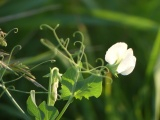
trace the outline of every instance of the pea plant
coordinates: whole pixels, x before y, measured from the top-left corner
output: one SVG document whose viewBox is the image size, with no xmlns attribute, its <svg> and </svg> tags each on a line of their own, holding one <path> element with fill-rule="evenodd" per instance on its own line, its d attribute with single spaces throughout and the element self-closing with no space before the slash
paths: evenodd
<svg viewBox="0 0 160 120">
<path fill-rule="evenodd" d="M 3 90 L 3 93 L 7 94 L 9 98 L 17 108 L 24 116 L 25 119 L 29 119 L 33 118 L 36 120 L 60 120 L 67 109 L 69 105 L 77 99 L 82 100 L 83 97 L 89 100 L 90 97 L 94 97 L 98 98 L 102 92 L 102 83 L 105 77 L 109 80 L 109 83 L 112 83 L 112 78 L 107 74 L 110 73 L 117 77 L 118 77 L 118 74 L 126 75 L 130 74 L 133 70 L 135 66 L 136 62 L 136 58 L 133 54 L 133 50 L 131 48 L 127 49 L 127 44 L 123 42 L 119 42 L 110 47 L 106 53 L 105 57 L 106 65 L 102 58 L 99 58 L 95 61 L 100 61 L 101 65 L 96 67 L 92 66 L 88 61 L 85 51 L 84 37 L 82 33 L 78 31 L 73 34 L 74 38 L 78 33 L 81 37 L 80 41 L 71 42 L 69 38 L 65 39 L 61 38 L 57 35 L 56 31 L 59 26 L 58 24 L 54 29 L 48 25 L 44 24 L 40 26 L 40 29 L 47 28 L 52 31 L 54 36 L 58 43 L 57 47 L 54 46 L 53 43 L 46 39 L 41 39 L 42 44 L 43 44 L 47 47 L 54 52 L 55 55 L 62 55 L 65 60 L 69 62 L 70 66 L 63 74 L 57 66 L 50 68 L 50 72 L 43 76 L 49 79 L 48 90 L 36 81 L 36 77 L 31 74 L 31 70 L 34 68 L 29 68 L 22 63 L 16 62 L 10 64 L 11 58 L 13 52 L 16 48 L 20 48 L 20 46 L 15 46 L 11 52 L 7 53 L 3 51 L 0 51 L 1 60 L 0 61 L 0 86 Z M 13 97 L 10 92 L 10 87 L 7 87 L 7 83 L 15 82 L 22 77 L 30 81 L 38 87 L 42 88 L 46 92 L 41 92 L 49 94 L 46 100 L 37 105 L 36 102 L 35 96 L 37 92 L 35 90 L 31 90 L 28 98 L 26 102 L 27 109 L 28 113 L 25 113 L 20 106 Z M 1 29 L 0 34 L 0 45 L 7 47 L 6 37 L 10 32 L 6 33 L 5 34 Z M 56 101 L 66 101 L 66 103 L 61 111 L 56 108 Z M 13 73 L 17 78 L 13 80 L 7 81 L 4 78 L 4 76 L 9 73 Z M 74 46 L 78 45 L 79 49 L 74 52 L 70 52 L 69 47 L 72 42 Z M 18 30 L 13 28 L 14 32 L 18 32 Z M 56 60 L 51 60 L 54 61 L 56 64 Z"/>
</svg>

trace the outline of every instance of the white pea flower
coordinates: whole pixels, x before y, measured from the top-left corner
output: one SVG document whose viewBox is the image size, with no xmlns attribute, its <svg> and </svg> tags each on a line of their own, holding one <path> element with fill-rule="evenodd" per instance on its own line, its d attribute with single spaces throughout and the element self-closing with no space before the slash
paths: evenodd
<svg viewBox="0 0 160 120">
<path fill-rule="evenodd" d="M 131 73 L 135 67 L 136 62 L 136 58 L 133 54 L 133 50 L 131 48 L 127 49 L 127 44 L 123 42 L 119 42 L 115 44 L 110 47 L 106 53 L 105 58 L 106 62 L 110 63 L 109 64 L 110 69 L 111 67 L 111 72 L 112 72 L 116 75 L 118 73 L 123 75 L 127 75 Z"/>
</svg>

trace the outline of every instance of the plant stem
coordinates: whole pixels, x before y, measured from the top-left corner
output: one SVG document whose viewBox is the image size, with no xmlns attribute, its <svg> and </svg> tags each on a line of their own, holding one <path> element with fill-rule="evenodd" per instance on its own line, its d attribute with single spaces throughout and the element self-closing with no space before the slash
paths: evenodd
<svg viewBox="0 0 160 120">
<path fill-rule="evenodd" d="M 13 103 L 17 108 L 23 115 L 26 120 L 31 120 L 29 118 L 18 104 L 12 96 L 5 86 L 5 85 L 0 86 L 2 87 L 7 95 Z"/>
<path fill-rule="evenodd" d="M 67 102 L 62 110 L 56 119 L 56 120 L 60 120 L 62 116 L 72 101 L 73 100 L 73 96 L 71 96 Z"/>
</svg>

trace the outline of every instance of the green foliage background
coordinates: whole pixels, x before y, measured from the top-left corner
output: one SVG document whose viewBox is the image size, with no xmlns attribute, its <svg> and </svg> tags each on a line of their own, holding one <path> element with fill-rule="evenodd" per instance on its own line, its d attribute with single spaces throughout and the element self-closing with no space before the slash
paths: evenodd
<svg viewBox="0 0 160 120">
<path fill-rule="evenodd" d="M 119 78 L 113 78 L 113 82 L 111 85 L 105 83 L 106 80 L 103 81 L 103 92 L 99 99 L 91 98 L 90 100 L 82 99 L 82 101 L 78 100 L 72 103 L 67 112 L 63 115 L 63 120 L 140 120 L 147 120 L 156 119 L 155 115 L 159 116 L 159 90 L 154 88 L 160 87 L 159 83 L 154 84 L 154 80 L 157 81 L 160 77 L 153 77 L 158 75 L 159 62 L 158 58 L 160 45 L 159 25 L 160 17 L 159 10 L 160 12 L 160 1 L 156 0 L 76 0 L 0 0 L 0 28 L 6 32 L 15 27 L 19 29 L 18 33 L 7 36 L 8 47 L 4 48 L 0 48 L 8 52 L 17 44 L 22 45 L 23 49 L 14 55 L 13 60 L 18 60 L 31 67 L 42 61 L 53 58 L 57 60 L 57 62 L 53 64 L 45 64 L 33 70 L 32 73 L 37 77 L 37 81 L 42 84 L 47 88 L 48 84 L 48 80 L 41 77 L 49 72 L 49 67 L 53 67 L 56 66 L 60 68 L 60 72 L 64 73 L 68 67 L 68 64 L 59 56 L 55 58 L 52 52 L 40 43 L 40 38 L 46 38 L 52 41 L 56 47 L 57 43 L 52 33 L 48 29 L 41 31 L 39 28 L 40 25 L 45 23 L 54 27 L 57 23 L 61 25 L 57 31 L 59 35 L 64 38 L 68 37 L 72 38 L 72 33 L 79 30 L 85 35 L 86 53 L 88 54 L 89 62 L 94 66 L 99 65 L 95 61 L 98 57 L 103 58 L 107 49 L 116 42 L 124 41 L 128 44 L 129 48 L 133 48 L 135 56 L 137 57 L 137 63 L 134 72 L 128 76 L 119 76 Z M 20 114 L 5 94 L 0 99 L 0 119 L 9 119 L 16 120 L 20 119 Z M 18 90 L 29 91 L 35 88 L 37 92 L 42 90 L 34 86 L 31 82 L 22 79 L 13 84 Z M 26 101 L 29 95 L 15 92 L 11 92 L 22 108 L 26 111 Z M 44 94 L 36 94 L 37 104 L 40 103 L 48 97 Z M 65 101 L 56 103 L 57 108 L 61 109 L 65 103 Z M 12 75 L 5 76 L 5 80 L 9 80 L 14 79 Z"/>
</svg>

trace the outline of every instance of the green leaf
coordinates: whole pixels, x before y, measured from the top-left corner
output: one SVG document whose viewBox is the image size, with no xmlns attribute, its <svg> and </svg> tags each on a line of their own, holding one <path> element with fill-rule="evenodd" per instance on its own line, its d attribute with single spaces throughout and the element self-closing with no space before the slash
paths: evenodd
<svg viewBox="0 0 160 120">
<path fill-rule="evenodd" d="M 97 98 L 101 95 L 102 89 L 102 77 L 93 75 L 91 75 L 91 76 L 83 80 L 78 81 L 76 91 L 74 95 L 76 99 L 82 99 L 82 97 L 84 97 L 88 99 L 93 96 Z"/>
<path fill-rule="evenodd" d="M 62 99 L 66 100 L 70 98 L 68 97 L 74 94 L 74 92 L 73 88 L 76 82 L 75 83 L 76 77 L 78 74 L 78 72 L 75 67 L 72 67 L 70 68 L 63 74 L 62 79 L 62 83 L 61 81 L 62 87 L 62 88 L 60 92 L 61 92 L 61 95 Z"/>
<path fill-rule="evenodd" d="M 32 90 L 29 97 L 28 96 L 27 103 L 27 109 L 30 115 L 34 116 L 36 118 L 34 119 L 41 120 L 42 120 L 44 115 L 43 116 L 43 112 L 42 114 L 41 112 L 37 106 L 35 100 L 35 92 L 36 91 Z"/>
<path fill-rule="evenodd" d="M 92 75 L 85 79 L 83 77 L 80 71 L 78 71 L 78 69 L 74 67 L 70 68 L 65 72 L 67 73 L 64 73 L 62 77 L 62 81 L 61 84 L 62 84 L 61 95 L 62 99 L 66 100 L 66 99 L 70 98 L 68 97 L 72 95 L 77 99 L 82 99 L 82 97 L 84 97 L 88 99 L 90 99 L 88 98 L 92 96 L 97 97 L 99 97 L 101 95 L 102 89 L 102 78 L 103 77 L 99 76 Z"/>
<path fill-rule="evenodd" d="M 44 119 L 42 120 L 53 120 L 57 117 L 59 113 L 57 109 L 56 108 L 52 106 L 48 106 L 44 100 L 39 106 L 40 110 L 44 113 Z"/>
</svg>

